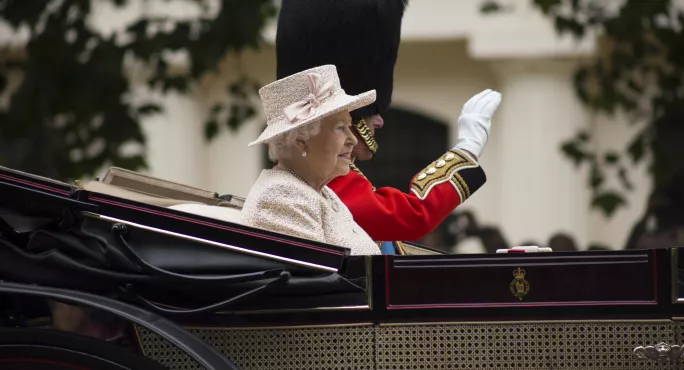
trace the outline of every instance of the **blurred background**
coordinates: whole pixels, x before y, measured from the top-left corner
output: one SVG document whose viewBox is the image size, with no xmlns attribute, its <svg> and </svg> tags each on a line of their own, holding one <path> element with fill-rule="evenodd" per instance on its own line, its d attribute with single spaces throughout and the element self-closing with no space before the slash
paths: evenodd
<svg viewBox="0 0 684 370">
<path fill-rule="evenodd" d="M 673 246 L 684 244 L 684 13 L 684 1 L 673 0 L 411 0 L 404 18 L 391 111 L 385 115 L 385 125 L 377 134 L 380 150 L 373 161 L 358 165 L 376 186 L 393 186 L 407 191 L 412 176 L 453 145 L 457 137 L 457 119 L 466 100 L 487 87 L 502 92 L 503 101 L 493 120 L 490 142 L 481 160 L 489 181 L 421 244 L 460 253 L 478 253 L 523 244 L 550 246 L 556 250 L 618 249 Z M 95 177 L 113 165 L 225 194 L 245 196 L 261 170 L 270 166 L 264 148 L 246 146 L 262 131 L 265 122 L 256 90 L 275 79 L 275 27 L 279 1 L 261 0 L 0 0 L 0 165 L 65 181 Z"/>
</svg>

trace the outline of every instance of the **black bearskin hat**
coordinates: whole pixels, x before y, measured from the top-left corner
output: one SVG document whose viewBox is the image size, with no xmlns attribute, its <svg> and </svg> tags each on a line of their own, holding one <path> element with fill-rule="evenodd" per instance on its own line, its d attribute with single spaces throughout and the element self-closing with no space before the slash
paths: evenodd
<svg viewBox="0 0 684 370">
<path fill-rule="evenodd" d="M 375 88 L 378 98 L 375 103 L 350 113 L 355 120 L 386 111 L 391 102 L 394 68 L 397 57 L 401 31 L 401 23 L 408 0 L 282 0 L 276 37 L 277 73 L 278 79 L 321 65 L 332 64 L 336 66 L 342 87 L 347 94 L 355 95 Z"/>
</svg>

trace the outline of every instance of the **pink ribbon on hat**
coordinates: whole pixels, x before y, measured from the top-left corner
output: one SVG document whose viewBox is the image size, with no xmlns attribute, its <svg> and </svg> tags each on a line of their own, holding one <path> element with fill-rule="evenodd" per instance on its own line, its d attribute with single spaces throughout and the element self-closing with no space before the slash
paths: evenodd
<svg viewBox="0 0 684 370">
<path fill-rule="evenodd" d="M 322 102 L 324 100 L 332 95 L 333 82 L 332 79 L 319 88 L 320 79 L 322 78 L 320 74 L 310 73 L 308 75 L 309 89 L 310 92 L 305 99 L 291 104 L 284 108 L 283 113 L 292 124 L 299 120 L 304 120 L 315 115 L 316 109 Z"/>
</svg>

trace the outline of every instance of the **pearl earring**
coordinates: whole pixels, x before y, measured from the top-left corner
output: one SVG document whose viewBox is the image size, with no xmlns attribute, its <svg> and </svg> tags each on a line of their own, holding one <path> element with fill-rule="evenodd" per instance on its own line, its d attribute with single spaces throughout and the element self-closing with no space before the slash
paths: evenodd
<svg viewBox="0 0 684 370">
<path fill-rule="evenodd" d="M 302 154 L 303 157 L 306 157 L 307 155 L 306 151 L 303 151 Z"/>
</svg>

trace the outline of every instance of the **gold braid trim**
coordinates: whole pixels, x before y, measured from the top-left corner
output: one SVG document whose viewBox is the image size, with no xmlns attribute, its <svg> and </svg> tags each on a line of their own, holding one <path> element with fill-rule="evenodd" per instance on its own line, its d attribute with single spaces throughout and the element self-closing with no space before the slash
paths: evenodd
<svg viewBox="0 0 684 370">
<path fill-rule="evenodd" d="M 363 118 L 358 121 L 353 123 L 353 125 L 363 140 L 364 142 L 373 153 L 376 153 L 378 149 L 378 145 L 367 124 Z"/>
<path fill-rule="evenodd" d="M 366 179 L 368 180 L 366 176 L 361 172 L 359 168 L 352 163 L 350 163 L 350 170 L 360 175 Z"/>
<path fill-rule="evenodd" d="M 435 161 L 414 177 L 411 187 L 411 191 L 422 200 L 426 198 L 431 190 L 437 185 L 447 182 L 451 182 L 460 197 L 462 202 L 469 198 L 471 194 L 468 185 L 458 173 L 461 169 L 479 167 L 478 163 L 463 151 L 452 149 Z"/>
<path fill-rule="evenodd" d="M 358 174 L 370 182 L 370 181 L 354 163 L 350 163 L 350 170 Z M 372 185 L 372 190 L 374 191 L 377 189 L 373 186 Z"/>
<path fill-rule="evenodd" d="M 406 255 L 408 254 L 405 250 L 402 242 L 400 241 L 395 241 L 394 244 L 398 255 Z"/>
</svg>

